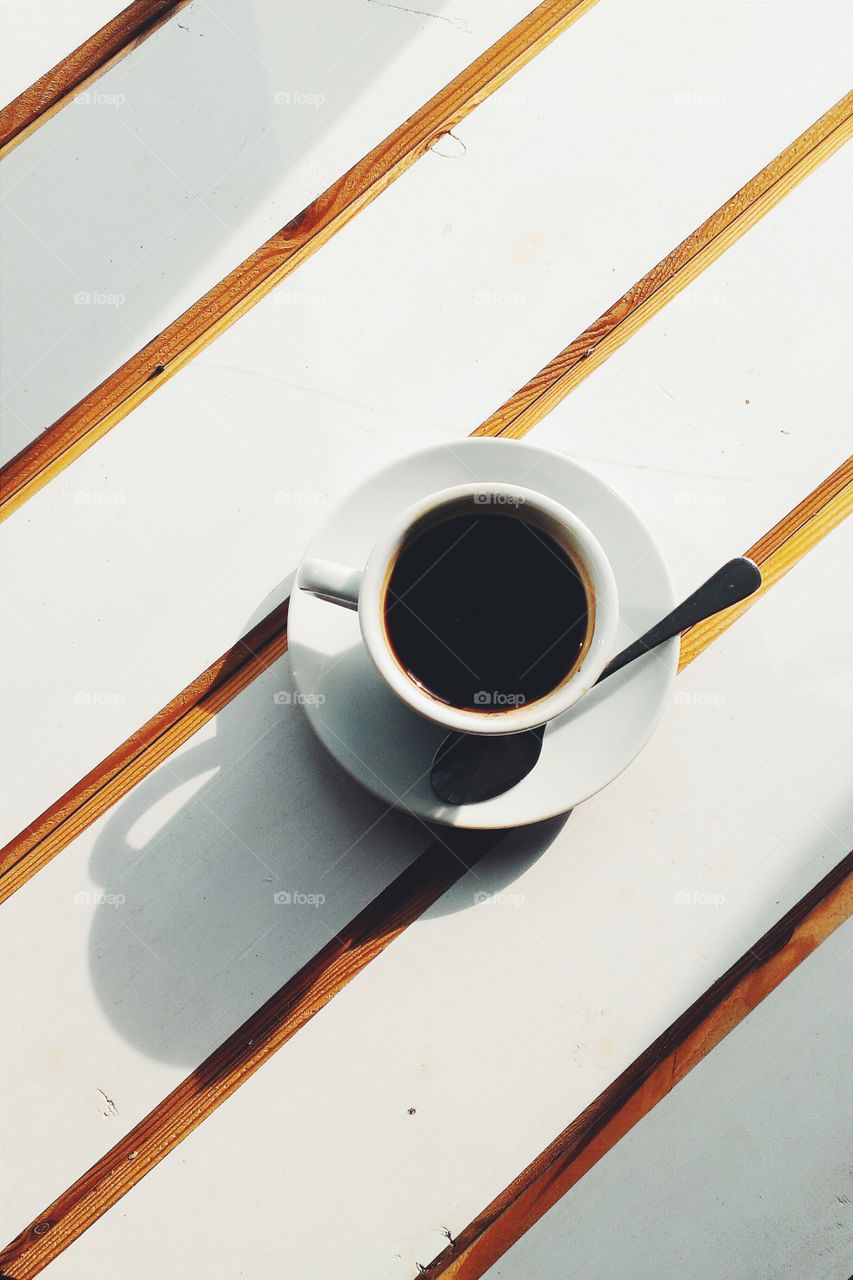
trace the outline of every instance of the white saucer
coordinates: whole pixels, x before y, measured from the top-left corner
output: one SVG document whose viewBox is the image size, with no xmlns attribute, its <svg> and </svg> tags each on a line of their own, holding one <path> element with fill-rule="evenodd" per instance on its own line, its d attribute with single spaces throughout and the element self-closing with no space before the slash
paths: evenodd
<svg viewBox="0 0 853 1280">
<path fill-rule="evenodd" d="M 437 800 L 428 783 L 432 757 L 446 731 L 418 716 L 391 693 L 377 673 L 362 643 L 356 613 L 294 588 L 287 629 L 294 676 L 308 718 L 327 749 L 350 774 L 381 799 L 429 820 L 466 828 L 501 828 L 536 822 L 565 812 L 607 785 L 634 759 L 650 736 L 670 698 L 680 644 L 676 638 L 602 683 L 547 728 L 538 765 L 517 786 L 488 802 L 454 807 Z M 437 489 L 474 480 L 523 484 L 552 497 L 577 514 L 599 539 L 615 573 L 621 606 L 616 651 L 622 649 L 674 606 L 674 590 L 666 564 L 648 529 L 626 502 L 595 475 L 563 455 L 515 441 L 471 438 L 414 453 L 369 478 L 333 509 L 316 532 L 305 554 L 361 568 L 378 536 L 403 509 Z"/>
</svg>

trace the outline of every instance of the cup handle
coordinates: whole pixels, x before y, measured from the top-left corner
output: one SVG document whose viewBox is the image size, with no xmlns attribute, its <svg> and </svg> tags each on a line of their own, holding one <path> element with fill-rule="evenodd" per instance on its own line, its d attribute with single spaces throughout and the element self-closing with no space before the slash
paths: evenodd
<svg viewBox="0 0 853 1280">
<path fill-rule="evenodd" d="M 307 560 L 302 565 L 299 571 L 297 583 L 298 587 L 319 598 L 352 610 L 357 610 L 359 593 L 362 577 L 362 571 L 325 560 Z"/>
</svg>

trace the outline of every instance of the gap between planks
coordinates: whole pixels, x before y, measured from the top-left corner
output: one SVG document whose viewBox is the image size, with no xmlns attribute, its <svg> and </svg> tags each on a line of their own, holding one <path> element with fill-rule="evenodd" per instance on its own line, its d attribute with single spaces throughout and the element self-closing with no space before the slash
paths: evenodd
<svg viewBox="0 0 853 1280">
<path fill-rule="evenodd" d="M 0 157 L 7 155 L 36 129 L 144 41 L 187 4 L 190 0 L 135 0 L 0 111 Z"/>
<path fill-rule="evenodd" d="M 299 266 L 429 150 L 432 144 L 454 127 L 595 4 L 597 0 L 544 0 L 426 103 L 171 324 L 0 469 L 0 519 L 4 519 L 107 432 Z"/>
<path fill-rule="evenodd" d="M 501 839 L 501 833 L 451 830 L 447 838 L 430 847 L 407 869 L 121 1140 L 18 1235 L 0 1255 L 0 1272 L 11 1280 L 31 1280 L 121 1198 L 263 1064 Z M 482 1274 L 479 1259 L 488 1259 L 490 1247 L 502 1252 L 513 1242 L 500 1229 L 500 1214 L 513 1210 L 509 1223 L 524 1222 L 544 1203 L 554 1164 L 567 1153 L 566 1177 L 578 1178 L 621 1134 L 620 1122 L 629 1127 L 664 1094 L 654 1091 L 673 1080 L 676 1046 L 695 1027 L 690 1015 L 707 1013 L 703 1032 L 709 1049 L 739 1020 L 734 1016 L 752 994 L 755 1006 L 823 937 L 853 910 L 853 894 L 846 887 L 840 900 L 830 896 L 841 874 L 847 875 L 847 859 L 800 902 L 808 905 L 812 944 L 785 943 L 791 927 L 787 916 L 768 934 L 786 947 L 776 969 L 760 966 L 756 980 L 746 971 L 732 1003 L 724 1004 L 714 1024 L 714 1001 L 731 995 L 724 976 L 550 1147 L 459 1239 L 471 1255 L 470 1263 L 458 1254 L 459 1241 L 436 1261 L 437 1275 L 452 1264 L 475 1269 L 447 1272 L 457 1280 Z M 851 458 L 750 550 L 774 583 L 845 517 L 853 497 Z M 680 662 L 680 669 L 701 653 L 726 626 L 690 641 L 692 632 L 685 633 L 689 656 Z M 684 1075 L 701 1057 L 692 1041 L 680 1050 L 679 1073 Z M 752 963 L 769 949 L 768 966 L 774 953 L 765 939 L 738 964 Z M 657 1070 L 653 1051 L 670 1053 Z M 604 1121 L 613 1122 L 592 1145 Z"/>
</svg>

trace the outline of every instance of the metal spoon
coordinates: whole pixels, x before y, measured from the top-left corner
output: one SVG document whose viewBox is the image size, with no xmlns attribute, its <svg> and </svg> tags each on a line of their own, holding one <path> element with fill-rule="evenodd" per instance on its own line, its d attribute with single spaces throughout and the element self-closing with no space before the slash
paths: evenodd
<svg viewBox="0 0 853 1280">
<path fill-rule="evenodd" d="M 490 736 L 452 732 L 443 739 L 434 756 L 430 776 L 431 789 L 440 800 L 453 805 L 481 802 L 499 795 L 516 785 L 533 769 L 541 754 L 545 725 L 532 730 L 499 736 Z M 689 627 L 746 598 L 757 590 L 762 580 L 759 568 L 745 556 L 728 561 L 693 593 L 643 635 L 614 657 L 599 677 L 598 683 Z"/>
</svg>

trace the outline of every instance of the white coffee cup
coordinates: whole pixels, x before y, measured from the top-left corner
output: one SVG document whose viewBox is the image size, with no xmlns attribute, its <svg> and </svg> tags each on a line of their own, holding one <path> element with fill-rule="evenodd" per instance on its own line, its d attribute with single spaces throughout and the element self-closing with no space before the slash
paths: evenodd
<svg viewBox="0 0 853 1280">
<path fill-rule="evenodd" d="M 297 576 L 297 588 L 342 607 L 357 610 L 361 634 L 369 656 L 383 680 L 414 711 L 450 730 L 481 734 L 515 733 L 538 727 L 564 712 L 591 688 L 613 654 L 618 618 L 618 596 L 614 575 L 602 547 L 586 525 L 562 505 L 542 494 L 514 484 L 481 482 L 454 486 L 434 493 L 412 505 L 376 540 L 363 569 L 315 559 L 304 560 Z M 520 518 L 550 536 L 570 557 L 587 591 L 588 629 L 574 665 L 555 688 L 537 700 L 503 709 L 457 707 L 433 696 L 401 666 L 387 633 L 385 599 L 391 574 L 399 554 L 425 523 L 483 510 L 484 505 L 501 512 L 507 519 Z M 509 592 L 507 608 L 514 607 Z"/>
</svg>

